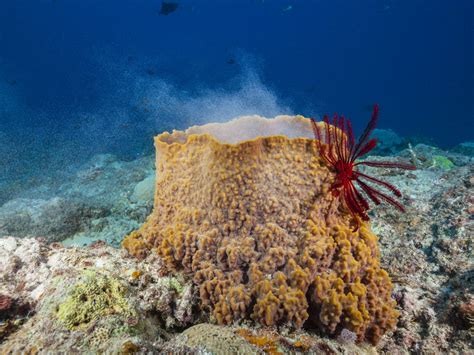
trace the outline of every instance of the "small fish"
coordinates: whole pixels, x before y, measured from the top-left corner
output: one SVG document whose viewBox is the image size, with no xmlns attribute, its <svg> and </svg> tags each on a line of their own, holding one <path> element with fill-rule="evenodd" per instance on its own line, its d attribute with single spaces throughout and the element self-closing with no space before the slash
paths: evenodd
<svg viewBox="0 0 474 355">
<path fill-rule="evenodd" d="M 148 75 L 152 76 L 156 75 L 156 71 L 154 69 L 150 68 L 146 70 L 146 71 Z"/>
<path fill-rule="evenodd" d="M 9 85 L 13 86 L 17 84 L 17 81 L 13 79 L 11 80 L 6 80 L 6 81 Z"/>
<path fill-rule="evenodd" d="M 161 8 L 159 12 L 160 15 L 165 15 L 165 16 L 171 13 L 176 11 L 179 5 L 178 3 L 171 2 L 167 2 L 163 1 L 161 5 Z"/>
<path fill-rule="evenodd" d="M 236 63 L 235 59 L 231 58 L 229 58 L 226 62 L 227 64 L 232 65 Z"/>
<path fill-rule="evenodd" d="M 286 12 L 292 10 L 293 8 L 293 6 L 292 5 L 288 5 L 288 6 L 282 9 L 282 12 Z"/>
</svg>

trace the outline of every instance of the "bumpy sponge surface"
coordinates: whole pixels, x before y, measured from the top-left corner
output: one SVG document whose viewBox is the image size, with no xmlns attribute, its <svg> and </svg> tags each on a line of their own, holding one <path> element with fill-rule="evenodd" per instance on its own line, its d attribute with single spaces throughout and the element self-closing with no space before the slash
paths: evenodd
<svg viewBox="0 0 474 355">
<path fill-rule="evenodd" d="M 244 319 L 252 319 L 266 326 L 289 324 L 297 328 L 307 325 L 316 327 L 327 334 L 338 335 L 344 328 L 356 333 L 359 339 L 376 343 L 384 333 L 394 327 L 396 320 L 395 302 L 391 298 L 392 284 L 386 272 L 380 268 L 377 238 L 364 223 L 356 232 L 350 215 L 329 190 L 334 174 L 319 155 L 308 118 L 298 116 L 280 116 L 269 120 L 254 115 L 225 123 L 193 127 L 184 132 L 163 133 L 155 138 L 157 177 L 153 212 L 142 227 L 125 238 L 123 245 L 133 256 L 144 257 L 150 252 L 157 252 L 170 270 L 182 270 L 190 275 L 199 289 L 200 304 L 218 324 L 227 324 Z M 244 140 L 237 138 L 242 132 Z"/>
</svg>

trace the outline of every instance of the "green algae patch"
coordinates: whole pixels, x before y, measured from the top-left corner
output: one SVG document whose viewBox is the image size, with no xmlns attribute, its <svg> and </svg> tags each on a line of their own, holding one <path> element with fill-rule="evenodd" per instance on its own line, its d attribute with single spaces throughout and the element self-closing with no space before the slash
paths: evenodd
<svg viewBox="0 0 474 355">
<path fill-rule="evenodd" d="M 178 293 L 178 295 L 181 295 L 184 289 L 184 287 L 181 281 L 174 277 L 165 277 L 162 282 L 165 287 Z"/>
<path fill-rule="evenodd" d="M 432 168 L 436 168 L 444 170 L 450 170 L 455 167 L 454 163 L 451 160 L 444 156 L 438 155 L 434 155 L 436 156 L 433 156 Z"/>
<path fill-rule="evenodd" d="M 73 330 L 86 326 L 91 322 L 105 316 L 117 314 L 123 316 L 134 316 L 135 312 L 126 299 L 127 288 L 118 280 L 109 276 L 101 274 L 98 271 L 86 270 L 81 281 L 72 286 L 64 302 L 59 305 L 57 309 L 57 317 L 66 328 Z"/>
</svg>

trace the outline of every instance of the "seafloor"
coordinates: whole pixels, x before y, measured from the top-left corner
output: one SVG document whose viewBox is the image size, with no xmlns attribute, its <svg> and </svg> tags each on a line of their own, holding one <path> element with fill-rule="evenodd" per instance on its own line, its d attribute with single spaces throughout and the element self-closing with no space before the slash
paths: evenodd
<svg viewBox="0 0 474 355">
<path fill-rule="evenodd" d="M 424 144 L 412 145 L 390 132 L 378 131 L 382 143 L 378 155 L 403 157 L 417 163 L 417 171 L 407 172 L 373 169 L 372 175 L 380 177 L 399 187 L 407 202 L 407 212 L 403 214 L 384 205 L 375 207 L 371 213 L 372 229 L 379 237 L 382 265 L 392 278 L 395 287 L 393 293 L 400 315 L 396 330 L 385 335 L 376 347 L 366 344 L 355 344 L 352 336 L 330 339 L 310 330 L 293 330 L 286 328 L 263 328 L 249 322 L 227 327 L 208 324 L 205 318 L 196 319 L 196 299 L 192 284 L 186 282 L 180 274 L 165 275 L 158 256 L 152 254 L 142 261 L 129 257 L 124 249 L 117 248 L 124 235 L 139 227 L 151 210 L 153 202 L 154 169 L 152 156 L 128 162 L 122 161 L 111 155 L 97 155 L 63 183 L 45 184 L 26 191 L 0 207 L 0 271 L 0 353 L 99 353 L 173 352 L 229 354 L 234 353 L 305 353 L 334 354 L 473 353 L 474 319 L 473 219 L 474 211 L 474 145 L 467 143 L 450 150 L 443 150 Z M 90 303 L 85 314 L 72 314 L 74 305 L 67 287 L 73 284 L 100 288 L 96 300 L 82 300 Z M 96 320 L 93 315 L 99 302 L 108 302 L 114 311 Z M 94 319 L 94 323 L 85 330 L 67 322 L 79 317 L 85 320 Z M 60 326 L 51 316 L 52 312 L 63 315 L 63 322 Z M 373 155 L 371 160 L 382 159 Z"/>
</svg>

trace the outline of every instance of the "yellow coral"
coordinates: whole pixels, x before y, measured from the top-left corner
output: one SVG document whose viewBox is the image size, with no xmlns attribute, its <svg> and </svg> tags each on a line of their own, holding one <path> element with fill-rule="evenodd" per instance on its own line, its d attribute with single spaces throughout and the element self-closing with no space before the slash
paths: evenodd
<svg viewBox="0 0 474 355">
<path fill-rule="evenodd" d="M 149 251 L 150 247 L 144 240 L 142 235 L 138 231 L 134 231 L 130 234 L 123 240 L 122 245 L 125 248 L 133 255 L 138 258 L 141 259 L 145 258 Z"/>
<path fill-rule="evenodd" d="M 235 332 L 242 337 L 251 344 L 257 347 L 261 350 L 266 354 L 275 355 L 283 354 L 283 352 L 279 350 L 278 341 L 279 340 L 277 336 L 270 334 L 258 335 L 254 335 L 249 329 L 241 328 Z"/>
<path fill-rule="evenodd" d="M 131 272 L 131 277 L 136 280 L 137 279 L 139 279 L 142 274 L 143 273 L 139 270 L 135 270 Z"/>
<path fill-rule="evenodd" d="M 388 276 L 380 267 L 377 239 L 365 223 L 355 232 L 351 216 L 329 191 L 335 175 L 319 155 L 309 121 L 303 117 L 280 116 L 270 120 L 254 116 L 237 119 L 226 123 L 192 127 L 185 132 L 164 133 L 155 137 L 157 174 L 153 212 L 142 227 L 125 238 L 123 245 L 132 255 L 143 257 L 154 248 L 170 269 L 188 271 L 199 290 L 201 308 L 211 312 L 216 322 L 225 325 L 244 318 L 251 318 L 265 325 L 291 324 L 300 328 L 307 320 L 329 334 L 335 334 L 344 327 L 357 334 L 359 340 L 377 341 L 382 334 L 393 327 L 397 316 L 391 296 L 392 285 Z M 244 140 L 240 141 L 235 132 L 243 132 Z M 297 132 L 287 132 L 290 127 Z"/>
</svg>

